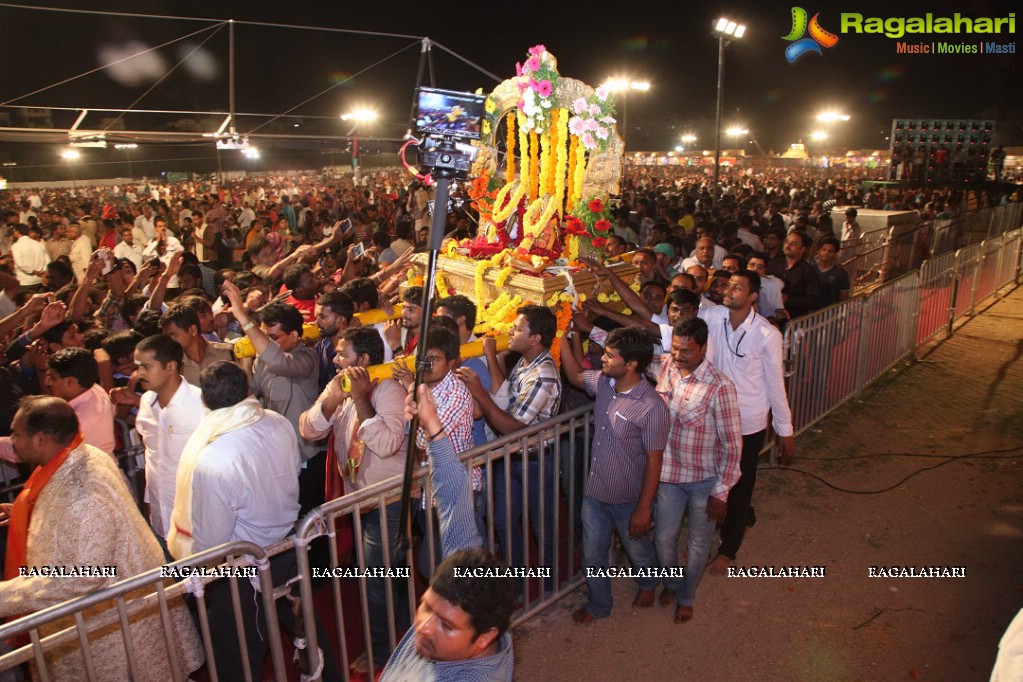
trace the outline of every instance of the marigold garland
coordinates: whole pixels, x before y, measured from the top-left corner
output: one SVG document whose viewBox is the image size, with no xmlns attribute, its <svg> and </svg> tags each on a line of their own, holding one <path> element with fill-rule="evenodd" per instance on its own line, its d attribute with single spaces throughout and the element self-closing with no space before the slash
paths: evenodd
<svg viewBox="0 0 1023 682">
<path fill-rule="evenodd" d="M 552 358 L 559 369 L 561 364 L 561 345 L 573 315 L 571 304 L 567 302 L 561 302 L 556 312 L 557 328 L 556 336 L 551 345 L 550 351 Z"/>
<path fill-rule="evenodd" d="M 570 262 L 579 260 L 579 235 L 566 235 L 565 240 L 566 247 L 565 254 L 566 259 Z"/>
<path fill-rule="evenodd" d="M 529 135 L 530 168 L 529 197 L 531 201 L 538 199 L 539 163 L 539 140 L 536 132 L 531 132 Z"/>
<path fill-rule="evenodd" d="M 557 170 L 557 164 L 558 152 L 563 139 L 559 134 L 559 129 L 560 109 L 558 108 L 552 110 L 552 116 L 549 134 L 549 156 L 548 163 L 550 167 L 548 174 L 548 181 L 545 186 L 545 193 L 556 196 Z"/>
<path fill-rule="evenodd" d="M 581 198 L 582 194 L 586 168 L 586 151 L 582 148 L 577 148 L 576 163 L 574 171 L 573 184 L 572 190 L 573 194 L 573 204 L 577 204 Z"/>
<path fill-rule="evenodd" d="M 503 288 L 509 277 L 513 274 L 514 270 L 513 266 L 506 266 L 498 274 L 494 284 L 498 289 Z"/>
<path fill-rule="evenodd" d="M 552 218 L 557 208 L 557 203 L 553 197 L 547 195 L 538 198 L 530 204 L 522 218 L 522 222 L 523 234 L 532 241 L 537 237 Z"/>
<path fill-rule="evenodd" d="M 474 331 L 478 335 L 492 333 L 508 333 L 517 315 L 517 311 L 523 301 L 519 295 L 512 296 L 507 292 L 503 292 L 488 305 L 480 306 Z"/>
<path fill-rule="evenodd" d="M 538 176 L 537 191 L 537 196 L 549 193 L 547 188 L 552 174 L 552 153 L 550 132 L 546 131 L 540 135 L 540 170 Z"/>
<path fill-rule="evenodd" d="M 435 274 L 435 282 L 438 294 L 442 298 L 452 295 L 454 292 L 448 285 L 442 272 L 438 271 Z"/>
<path fill-rule="evenodd" d="M 501 223 L 507 220 L 517 209 L 521 200 L 525 193 L 525 188 L 522 182 L 518 181 L 511 181 L 499 190 L 497 195 L 494 200 L 493 209 L 491 215 L 491 221 L 494 223 Z M 511 197 L 505 204 L 505 201 L 508 197 L 509 192 L 513 192 Z"/>
<path fill-rule="evenodd" d="M 567 134 L 567 116 L 563 114 L 562 109 L 554 111 L 554 124 L 551 129 L 556 131 L 557 142 L 556 149 L 555 176 L 552 193 L 555 197 L 559 216 L 564 215 L 565 183 L 565 178 L 567 166 L 566 144 Z"/>
<path fill-rule="evenodd" d="M 528 188 L 528 182 L 531 175 L 529 152 L 529 138 L 528 131 L 524 128 L 523 123 L 525 117 L 520 113 L 517 117 L 518 150 L 520 166 L 521 166 L 519 174 L 520 181 L 524 188 Z"/>
<path fill-rule="evenodd" d="M 489 266 L 489 260 L 481 260 L 476 263 L 474 277 L 474 286 L 475 300 L 480 301 L 485 300 L 484 291 L 484 275 L 485 271 Z"/>
<path fill-rule="evenodd" d="M 567 179 L 569 182 L 569 189 L 566 204 L 566 211 L 571 212 L 574 207 L 574 175 L 577 152 L 579 142 L 578 137 L 573 135 L 571 138 L 568 163 L 568 171 L 570 175 Z"/>
<path fill-rule="evenodd" d="M 506 117 L 507 128 L 506 155 L 506 182 L 509 183 L 515 178 L 515 125 L 516 117 L 514 112 L 509 112 Z"/>
</svg>

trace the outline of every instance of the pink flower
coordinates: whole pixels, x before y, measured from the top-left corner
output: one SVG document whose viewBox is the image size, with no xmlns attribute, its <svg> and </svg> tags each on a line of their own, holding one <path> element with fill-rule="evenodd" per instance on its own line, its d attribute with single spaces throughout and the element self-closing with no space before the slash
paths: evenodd
<svg viewBox="0 0 1023 682">
<path fill-rule="evenodd" d="M 581 114 L 587 111 L 587 104 L 585 98 L 580 97 L 573 101 L 572 108 L 573 112 L 577 114 Z"/>
<path fill-rule="evenodd" d="M 607 88 L 601 86 L 596 89 L 595 93 L 600 100 L 606 100 L 609 94 Z"/>
<path fill-rule="evenodd" d="M 517 107 L 521 112 L 524 108 L 524 101 L 520 99 L 520 100 L 517 101 Z"/>
<path fill-rule="evenodd" d="M 529 54 L 539 56 L 540 56 L 547 50 L 543 44 L 539 44 L 534 46 L 529 49 Z"/>
<path fill-rule="evenodd" d="M 592 134 L 586 131 L 581 138 L 582 145 L 588 149 L 594 149 L 597 145 Z"/>
<path fill-rule="evenodd" d="M 607 128 L 600 127 L 595 131 L 597 137 L 601 140 L 607 140 L 609 135 Z"/>
<path fill-rule="evenodd" d="M 584 121 L 580 117 L 576 116 L 570 119 L 568 126 L 570 134 L 578 136 L 585 132 L 584 125 Z"/>
<path fill-rule="evenodd" d="M 534 91 L 538 91 L 540 85 L 538 81 L 531 77 L 528 84 L 529 89 Z"/>
<path fill-rule="evenodd" d="M 552 86 L 549 80 L 544 80 L 540 81 L 537 90 L 541 97 L 545 98 L 549 97 L 552 93 Z"/>
<path fill-rule="evenodd" d="M 616 119 L 610 116 L 604 116 L 599 119 L 600 122 L 608 125 L 612 125 L 616 123 Z"/>
<path fill-rule="evenodd" d="M 522 67 L 521 63 L 517 62 L 516 63 L 516 74 L 519 78 L 523 75 L 522 71 Z"/>
<path fill-rule="evenodd" d="M 596 120 L 592 119 L 585 119 L 584 124 L 584 130 L 592 132 L 597 130 L 600 127 Z"/>
<path fill-rule="evenodd" d="M 601 109 L 599 105 L 595 104 L 590 104 L 588 107 L 588 111 L 591 116 L 595 117 L 601 115 Z"/>
<path fill-rule="evenodd" d="M 525 65 L 525 69 L 531 72 L 537 72 L 541 67 L 541 61 L 539 57 L 535 55 L 530 57 L 527 61 Z"/>
</svg>

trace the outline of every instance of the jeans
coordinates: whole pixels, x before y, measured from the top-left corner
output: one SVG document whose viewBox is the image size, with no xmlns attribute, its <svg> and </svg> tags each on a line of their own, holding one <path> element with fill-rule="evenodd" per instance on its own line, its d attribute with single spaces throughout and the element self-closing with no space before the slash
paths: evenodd
<svg viewBox="0 0 1023 682">
<path fill-rule="evenodd" d="M 396 644 L 404 631 L 410 627 L 411 622 L 408 610 L 407 581 L 399 578 L 390 579 L 366 577 L 367 598 L 374 666 L 379 669 L 385 664 L 391 654 L 386 596 L 386 581 L 391 580 L 396 640 Z M 381 509 L 374 509 L 362 515 L 362 536 L 364 551 L 364 559 L 367 569 L 387 566 L 400 567 L 405 565 L 405 554 L 398 549 L 395 539 L 399 529 L 401 503 L 397 501 L 384 507 L 387 517 L 386 537 L 383 536 L 380 515 Z M 391 558 L 387 564 L 384 559 L 385 542 Z"/>
<path fill-rule="evenodd" d="M 734 561 L 742 542 L 749 518 L 753 491 L 755 484 L 760 451 L 766 438 L 766 429 L 750 435 L 743 435 L 740 465 L 740 478 L 729 494 L 726 517 L 721 530 L 722 543 L 718 553 Z"/>
<path fill-rule="evenodd" d="M 635 508 L 636 503 L 613 504 L 603 503 L 584 496 L 582 507 L 584 569 L 607 569 L 610 563 L 609 558 L 612 537 L 616 528 L 634 569 L 653 568 L 657 566 L 657 556 L 649 534 L 638 539 L 632 539 L 629 532 L 629 520 Z M 589 596 L 586 608 L 594 618 L 604 618 L 610 615 L 612 607 L 612 592 L 611 579 L 607 577 L 588 576 L 586 580 Z M 654 590 L 659 581 L 655 576 L 635 579 L 641 590 Z"/>
<path fill-rule="evenodd" d="M 525 481 L 523 477 L 523 456 L 512 456 L 494 465 L 494 520 L 496 539 L 501 544 L 505 560 L 513 567 L 524 567 L 528 565 L 524 552 L 521 520 L 523 516 L 523 498 L 524 482 L 528 498 L 528 516 L 537 546 L 542 546 L 543 559 L 537 561 L 537 565 L 551 567 L 555 566 L 554 521 L 554 506 L 557 502 L 554 455 L 546 447 L 541 454 L 530 454 L 526 463 Z M 510 481 L 510 495 L 511 517 L 507 516 L 506 503 L 506 481 Z M 543 473 L 543 516 L 540 512 L 541 486 L 541 466 Z M 553 580 L 545 580 L 545 589 L 553 589 Z M 509 532 L 511 547 L 507 546 Z"/>
<path fill-rule="evenodd" d="M 689 515 L 687 538 L 687 558 L 683 578 L 664 578 L 665 589 L 676 590 L 676 604 L 683 606 L 693 606 L 696 591 L 708 559 L 716 524 L 706 515 L 707 501 L 717 481 L 716 476 L 696 482 L 673 484 L 661 482 L 657 494 L 655 539 L 660 566 L 667 568 L 678 566 L 678 540 L 683 513 L 688 509 Z"/>
</svg>

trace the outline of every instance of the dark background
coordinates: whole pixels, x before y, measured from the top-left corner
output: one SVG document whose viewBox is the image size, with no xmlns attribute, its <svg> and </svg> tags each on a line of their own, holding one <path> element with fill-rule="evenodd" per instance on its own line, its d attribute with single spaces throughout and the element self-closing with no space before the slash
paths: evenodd
<svg viewBox="0 0 1023 682">
<path fill-rule="evenodd" d="M 597 85 L 610 76 L 623 75 L 651 82 L 651 90 L 629 95 L 626 137 L 629 150 L 671 150 L 688 131 L 698 135 L 697 148 L 713 147 L 717 43 L 709 28 L 720 14 L 748 24 L 747 36 L 728 47 L 726 59 L 724 125 L 743 124 L 765 150 L 781 151 L 819 127 L 813 119 L 822 109 L 840 109 L 852 118 L 831 128 L 828 144 L 837 148 L 885 149 L 893 117 L 991 118 L 997 121 L 994 144 L 1023 143 L 1019 55 L 896 55 L 896 41 L 883 36 L 843 34 L 835 47 L 788 64 L 783 55 L 791 20 L 789 3 L 739 1 L 696 5 L 677 2 L 616 3 L 611 10 L 595 3 L 518 1 L 482 3 L 367 2 L 219 3 L 108 0 L 104 2 L 41 2 L 41 6 L 260 22 L 402 34 L 409 37 L 375 36 L 282 27 L 236 25 L 236 111 L 278 115 L 312 98 L 280 119 L 239 117 L 238 132 L 286 133 L 319 137 L 345 136 L 352 127 L 336 119 L 340 112 L 367 104 L 380 111 L 380 122 L 359 128 L 360 137 L 398 139 L 408 126 L 420 52 L 415 36 L 426 36 L 500 78 L 510 77 L 530 46 L 542 42 L 558 58 L 560 73 Z M 211 25 L 179 19 L 61 13 L 0 5 L 0 42 L 6 62 L 0 84 L 0 103 L 101 66 L 103 48 L 124 49 L 133 42 L 154 47 Z M 134 105 L 135 109 L 228 110 L 228 31 L 225 26 L 161 48 L 153 76 L 131 80 L 139 59 L 118 73 L 103 70 L 17 101 L 18 105 L 127 108 L 181 59 L 183 42 L 190 49 L 209 38 L 198 52 Z M 946 1 L 931 2 L 823 2 L 803 5 L 811 16 L 819 11 L 822 27 L 838 34 L 840 12 L 856 11 L 868 16 L 980 16 L 1001 17 L 1019 8 L 1018 2 Z M 158 167 L 176 170 L 216 170 L 216 152 L 208 143 L 143 146 L 131 152 L 85 149 L 78 165 L 82 177 L 127 174 L 126 156 L 134 158 L 135 174 L 155 172 L 145 159 L 178 157 Z M 238 152 L 221 152 L 220 168 L 306 168 L 347 162 L 348 141 L 260 142 L 263 160 L 240 161 Z M 0 169 L 11 180 L 40 179 L 33 166 L 63 178 L 66 164 L 58 158 L 67 136 L 57 134 L 46 144 L 0 143 L 0 161 L 18 161 L 19 167 Z M 437 86 L 458 90 L 491 89 L 497 81 L 435 46 L 432 66 Z M 164 130 L 180 116 L 132 113 L 121 119 L 127 130 Z M 1016 35 L 945 36 L 948 42 L 1015 41 Z M 196 130 L 215 131 L 224 115 L 192 118 Z M 70 127 L 77 112 L 53 112 L 55 127 Z M 99 119 L 117 114 L 90 113 L 83 128 L 106 127 Z M 390 150 L 395 145 L 362 140 L 363 152 Z"/>
</svg>

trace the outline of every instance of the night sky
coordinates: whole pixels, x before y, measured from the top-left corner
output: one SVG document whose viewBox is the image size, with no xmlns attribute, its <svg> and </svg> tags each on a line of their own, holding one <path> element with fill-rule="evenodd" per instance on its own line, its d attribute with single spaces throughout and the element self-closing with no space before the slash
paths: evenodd
<svg viewBox="0 0 1023 682">
<path fill-rule="evenodd" d="M 627 146 L 632 149 L 672 149 L 682 132 L 696 132 L 701 147 L 712 147 L 717 50 L 710 28 L 715 17 L 723 14 L 749 25 L 747 36 L 727 49 L 724 124 L 744 123 L 765 149 L 781 150 L 818 127 L 812 117 L 827 108 L 841 109 L 853 118 L 831 130 L 835 145 L 881 149 L 893 117 L 991 117 L 1002 122 L 995 142 L 1023 144 L 1020 55 L 897 55 L 894 40 L 882 36 L 841 34 L 838 45 L 789 64 L 783 55 L 791 25 L 790 2 L 737 0 L 721 3 L 652 2 L 602 3 L 516 1 L 479 3 L 389 2 L 198 3 L 112 0 L 105 2 L 41 2 L 37 5 L 304 25 L 427 36 L 500 77 L 510 77 L 529 46 L 541 42 L 558 57 L 560 73 L 597 85 L 613 74 L 651 81 L 651 91 L 629 96 Z M 412 40 L 241 25 L 236 28 L 237 111 L 280 113 L 352 75 L 360 74 L 296 110 L 295 114 L 328 117 L 363 103 L 377 107 L 383 119 L 373 132 L 383 137 L 400 137 L 407 125 L 420 52 Z M 116 55 L 132 43 L 154 46 L 208 26 L 197 22 L 55 13 L 0 7 L 0 40 L 5 56 L 0 102 L 100 66 L 101 54 Z M 227 29 L 223 28 L 136 106 L 140 108 L 227 110 Z M 111 74 L 102 71 L 18 102 L 25 105 L 127 107 L 182 57 L 182 44 L 176 43 L 158 51 L 158 57 Z M 1017 10 L 1018 25 L 1023 28 L 1023 7 L 1017 2 L 856 2 L 803 4 L 810 16 L 819 11 L 821 26 L 838 33 L 840 12 L 856 11 L 871 16 L 952 15 L 1000 17 Z M 437 87 L 468 90 L 495 85 L 494 80 L 435 48 L 434 69 Z M 296 134 L 316 130 L 345 135 L 346 125 L 328 120 L 287 119 Z M 135 115 L 127 119 L 128 128 L 151 129 L 169 120 Z M 1017 35 L 945 37 L 950 42 L 1017 41 Z M 190 39 L 189 51 L 213 33 L 207 31 Z M 241 119 L 242 133 L 258 124 L 254 119 Z M 390 56 L 382 65 L 359 72 Z"/>
</svg>

